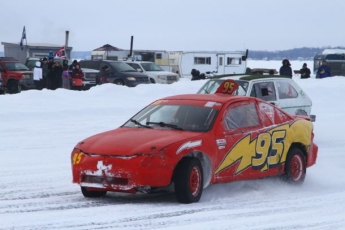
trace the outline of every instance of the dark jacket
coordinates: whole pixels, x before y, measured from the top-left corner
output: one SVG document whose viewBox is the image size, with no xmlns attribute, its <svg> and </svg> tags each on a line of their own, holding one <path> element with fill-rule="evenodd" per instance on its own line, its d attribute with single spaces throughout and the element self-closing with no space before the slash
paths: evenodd
<svg viewBox="0 0 345 230">
<path fill-rule="evenodd" d="M 300 69 L 301 79 L 311 78 L 310 77 L 311 72 L 309 68 L 305 67 L 305 68 Z"/>
<path fill-rule="evenodd" d="M 322 65 L 318 68 L 317 73 L 318 78 L 324 78 L 332 76 L 331 70 L 329 66 L 325 65 Z"/>
<path fill-rule="evenodd" d="M 284 59 L 282 62 L 283 65 L 281 67 L 279 71 L 279 74 L 282 75 L 288 76 L 292 78 L 292 70 L 290 66 L 291 66 L 290 62 L 288 61 L 290 60 Z"/>
<path fill-rule="evenodd" d="M 61 88 L 62 84 L 62 75 L 63 69 L 61 65 L 57 66 L 55 65 L 53 69 L 53 76 L 51 80 L 52 85 L 51 85 L 53 90 L 58 89 L 56 88 Z"/>
</svg>

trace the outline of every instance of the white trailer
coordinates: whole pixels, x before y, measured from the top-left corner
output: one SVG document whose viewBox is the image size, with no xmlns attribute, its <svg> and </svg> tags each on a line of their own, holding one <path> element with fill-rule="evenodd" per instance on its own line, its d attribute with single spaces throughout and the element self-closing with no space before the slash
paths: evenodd
<svg viewBox="0 0 345 230">
<path fill-rule="evenodd" d="M 169 52 L 170 58 L 170 65 L 173 73 L 177 73 L 182 77 L 192 78 L 191 72 L 193 69 L 199 70 L 201 74 L 202 73 L 213 72 L 217 75 L 228 74 L 237 74 L 246 73 L 247 63 L 248 50 L 243 52 L 233 51 L 173 51 Z"/>
</svg>

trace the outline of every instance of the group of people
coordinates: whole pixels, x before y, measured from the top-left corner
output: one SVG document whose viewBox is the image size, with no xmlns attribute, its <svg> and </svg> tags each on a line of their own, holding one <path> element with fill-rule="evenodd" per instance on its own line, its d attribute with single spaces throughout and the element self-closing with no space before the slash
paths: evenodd
<svg viewBox="0 0 345 230">
<path fill-rule="evenodd" d="M 37 61 L 34 68 L 33 73 L 34 80 L 36 88 L 40 90 L 46 88 L 52 90 L 59 88 L 71 89 L 76 90 L 82 90 L 84 73 L 83 73 L 77 60 L 74 60 L 72 64 L 69 66 L 67 60 L 64 60 L 62 64 L 58 61 L 54 61 L 54 57 L 45 57 L 41 61 Z"/>
<path fill-rule="evenodd" d="M 330 68 L 327 64 L 326 60 L 324 60 L 323 59 L 322 64 L 318 69 L 316 74 L 316 78 L 322 78 L 331 77 L 332 75 L 331 69 Z M 291 65 L 288 59 L 284 59 L 282 62 L 282 65 L 279 72 L 280 75 L 290 76 L 292 78 L 293 75 Z M 300 70 L 301 79 L 305 79 L 310 78 L 310 76 L 311 72 L 306 63 L 305 62 Z"/>
</svg>

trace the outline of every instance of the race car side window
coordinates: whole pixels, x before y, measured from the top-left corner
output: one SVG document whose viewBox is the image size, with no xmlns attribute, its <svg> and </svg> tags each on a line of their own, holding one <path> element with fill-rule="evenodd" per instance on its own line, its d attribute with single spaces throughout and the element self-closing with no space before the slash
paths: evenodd
<svg viewBox="0 0 345 230">
<path fill-rule="evenodd" d="M 298 94 L 296 90 L 289 82 L 285 81 L 281 81 L 277 82 L 277 88 L 280 100 L 281 99 L 297 98 L 298 96 Z"/>
<path fill-rule="evenodd" d="M 269 103 L 263 102 L 259 102 L 258 105 L 258 112 L 260 119 L 265 126 L 269 126 L 275 124 L 280 124 L 291 120 L 291 118 L 285 113 L 278 108 L 274 106 Z"/>
<path fill-rule="evenodd" d="M 257 82 L 259 83 L 254 83 L 250 94 L 251 97 L 256 97 L 266 101 L 276 101 L 276 93 L 275 89 L 274 84 L 273 82 Z"/>
<path fill-rule="evenodd" d="M 240 128 L 245 128 L 254 127 L 259 125 L 259 120 L 255 106 L 254 102 L 241 102 L 230 105 L 225 114 L 225 116 L 223 120 L 225 129 L 230 130 L 232 130 Z"/>
</svg>

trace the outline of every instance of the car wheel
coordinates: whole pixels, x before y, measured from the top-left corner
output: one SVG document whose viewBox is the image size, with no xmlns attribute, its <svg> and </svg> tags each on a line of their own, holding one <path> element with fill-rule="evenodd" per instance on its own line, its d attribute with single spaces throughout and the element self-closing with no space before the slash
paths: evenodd
<svg viewBox="0 0 345 230">
<path fill-rule="evenodd" d="M 150 78 L 150 82 L 154 84 L 156 83 L 154 79 Z"/>
<path fill-rule="evenodd" d="M 106 195 L 107 191 L 91 191 L 87 190 L 87 187 L 81 187 L 81 190 L 84 197 L 91 198 L 96 198 L 101 197 Z"/>
<path fill-rule="evenodd" d="M 283 178 L 288 182 L 294 184 L 302 184 L 304 181 L 306 174 L 306 160 L 304 155 L 301 149 L 294 147 L 289 150 L 285 164 L 285 174 Z"/>
<path fill-rule="evenodd" d="M 115 83 L 113 84 L 120 85 L 124 86 L 126 84 L 121 80 L 117 80 L 113 82 Z"/>
<path fill-rule="evenodd" d="M 181 203 L 187 203 L 185 204 L 191 203 L 198 202 L 202 194 L 203 188 L 203 173 L 201 164 L 199 160 L 195 158 L 186 157 L 181 160 L 175 169 L 174 182 L 175 189 L 175 193 L 177 200 Z"/>
<path fill-rule="evenodd" d="M 21 91 L 21 87 L 19 83 L 17 82 L 19 81 L 11 80 L 7 85 L 7 89 L 8 93 L 13 94 L 20 93 Z"/>
</svg>

